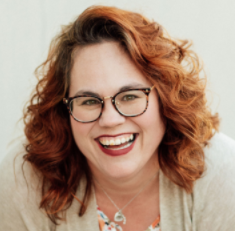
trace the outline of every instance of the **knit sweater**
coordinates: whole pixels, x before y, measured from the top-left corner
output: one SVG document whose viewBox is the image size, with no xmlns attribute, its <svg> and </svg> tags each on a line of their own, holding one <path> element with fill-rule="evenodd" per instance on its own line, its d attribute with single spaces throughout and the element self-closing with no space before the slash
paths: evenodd
<svg viewBox="0 0 235 231">
<path fill-rule="evenodd" d="M 193 193 L 189 194 L 173 183 L 160 171 L 159 176 L 160 210 L 161 222 L 160 221 L 161 231 L 235 231 L 235 141 L 221 133 L 217 133 L 210 141 L 210 145 L 204 149 L 206 165 L 206 169 L 201 178 L 194 183 Z M 81 204 L 74 199 L 71 206 L 66 213 L 66 221 L 61 221 L 60 225 L 56 226 L 52 223 L 43 210 L 38 208 L 41 198 L 41 181 L 40 176 L 36 173 L 28 162 L 24 162 L 24 176 L 22 170 L 23 155 L 25 152 L 22 143 L 11 150 L 2 162 L 0 166 L 0 231 L 49 231 L 53 230 L 60 231 L 99 231 L 96 200 L 93 192 L 86 211 L 82 217 L 77 216 Z M 85 182 L 82 181 L 77 191 L 76 196 L 81 199 L 84 193 Z"/>
</svg>

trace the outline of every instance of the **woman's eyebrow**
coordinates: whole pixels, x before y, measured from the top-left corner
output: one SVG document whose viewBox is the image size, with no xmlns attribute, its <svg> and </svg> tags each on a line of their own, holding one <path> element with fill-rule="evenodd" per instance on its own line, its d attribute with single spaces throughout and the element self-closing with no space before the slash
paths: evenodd
<svg viewBox="0 0 235 231">
<path fill-rule="evenodd" d="M 132 84 L 126 85 L 120 88 L 119 91 L 120 91 L 136 88 L 141 88 L 146 87 L 142 84 L 138 83 L 134 83 Z"/>
<path fill-rule="evenodd" d="M 102 98 L 98 93 L 88 90 L 78 90 L 80 91 L 76 92 L 75 96 L 84 95 L 95 96 L 101 98 Z M 137 88 L 146 87 L 143 84 L 135 83 L 133 84 L 126 85 L 120 88 L 119 91 L 127 90 L 130 89 Z"/>
<path fill-rule="evenodd" d="M 85 90 L 80 90 L 74 95 L 77 96 L 84 95 L 95 96 L 100 98 L 101 96 L 97 93 L 91 91 Z"/>
</svg>

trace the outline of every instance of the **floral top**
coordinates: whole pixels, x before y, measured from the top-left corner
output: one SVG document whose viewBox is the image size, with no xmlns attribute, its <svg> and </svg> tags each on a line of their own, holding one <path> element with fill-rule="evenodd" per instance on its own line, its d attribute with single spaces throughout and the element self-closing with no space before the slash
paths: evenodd
<svg viewBox="0 0 235 231">
<path fill-rule="evenodd" d="M 98 206 L 97 207 L 98 219 L 99 223 L 100 231 L 122 231 L 122 227 L 117 224 L 113 222 L 102 212 Z M 157 218 L 145 231 L 161 231 L 160 226 L 160 214 Z"/>
</svg>

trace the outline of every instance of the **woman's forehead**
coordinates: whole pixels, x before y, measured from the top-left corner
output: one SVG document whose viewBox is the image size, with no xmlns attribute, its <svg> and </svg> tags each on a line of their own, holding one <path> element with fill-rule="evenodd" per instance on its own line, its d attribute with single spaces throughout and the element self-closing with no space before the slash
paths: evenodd
<svg viewBox="0 0 235 231">
<path fill-rule="evenodd" d="M 121 49 L 118 43 L 114 42 L 104 42 L 106 43 L 97 44 L 85 47 L 84 47 L 77 52 L 74 58 L 74 62 L 71 73 L 71 77 L 70 92 L 73 95 L 80 91 L 94 90 L 101 91 L 108 89 L 115 89 L 116 92 L 119 89 L 129 85 L 133 85 L 147 87 L 149 83 L 142 73 L 137 67 L 131 59 L 128 54 Z"/>
</svg>

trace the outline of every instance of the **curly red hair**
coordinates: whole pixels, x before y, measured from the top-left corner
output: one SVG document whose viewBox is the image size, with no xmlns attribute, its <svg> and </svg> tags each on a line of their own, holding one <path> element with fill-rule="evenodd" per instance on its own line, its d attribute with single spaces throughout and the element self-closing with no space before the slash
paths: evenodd
<svg viewBox="0 0 235 231">
<path fill-rule="evenodd" d="M 32 164 L 34 168 L 40 172 L 43 178 L 41 208 L 45 209 L 51 220 L 55 223 L 60 219 L 59 213 L 66 210 L 71 204 L 82 177 L 86 177 L 87 185 L 79 215 L 83 214 L 91 193 L 91 174 L 85 158 L 76 145 L 71 131 L 69 114 L 62 102 L 63 97 L 67 97 L 70 80 L 70 72 L 73 65 L 74 48 L 110 41 L 118 41 L 149 81 L 155 85 L 158 93 L 161 113 L 166 125 L 166 132 L 159 148 L 159 162 L 161 170 L 173 182 L 183 188 L 188 192 L 192 191 L 194 181 L 200 178 L 204 170 L 204 154 L 203 149 L 213 134 L 213 129 L 217 129 L 219 123 L 218 115 L 212 115 L 206 104 L 205 91 L 205 78 L 198 77 L 202 69 L 196 54 L 189 49 L 190 45 L 189 41 L 176 41 L 167 36 L 161 26 L 155 22 L 147 19 L 139 14 L 118 9 L 113 7 L 95 6 L 87 9 L 71 24 L 62 28 L 61 33 L 52 41 L 47 60 L 36 69 L 36 74 L 40 79 L 37 85 L 36 90 L 29 103 L 24 113 L 25 132 L 28 142 L 26 148 L 27 154 L 23 157 Z"/>
</svg>

